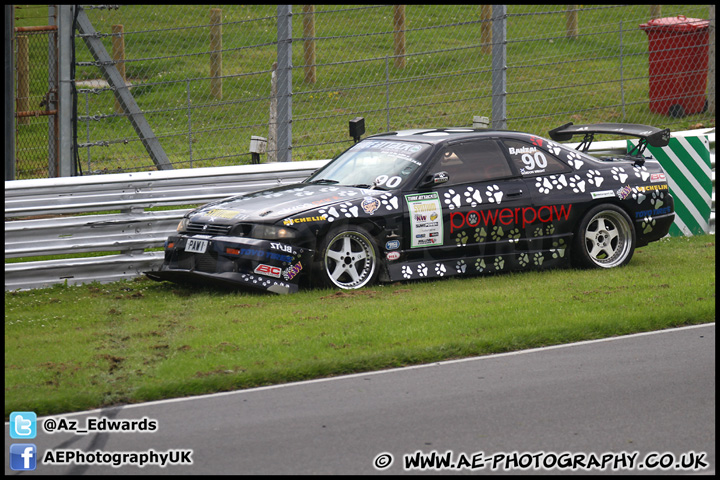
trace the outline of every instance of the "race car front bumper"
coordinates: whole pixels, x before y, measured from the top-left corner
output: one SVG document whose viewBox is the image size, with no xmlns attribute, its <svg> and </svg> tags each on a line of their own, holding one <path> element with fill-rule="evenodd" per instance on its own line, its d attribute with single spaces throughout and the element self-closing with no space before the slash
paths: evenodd
<svg viewBox="0 0 720 480">
<path fill-rule="evenodd" d="M 312 250 L 273 241 L 236 237 L 214 237 L 203 235 L 178 235 L 170 236 L 165 244 L 165 259 L 159 270 L 144 272 L 148 277 L 155 280 L 184 281 L 184 280 L 216 282 L 248 287 L 281 294 L 298 292 L 300 279 L 308 275 L 314 254 Z"/>
</svg>

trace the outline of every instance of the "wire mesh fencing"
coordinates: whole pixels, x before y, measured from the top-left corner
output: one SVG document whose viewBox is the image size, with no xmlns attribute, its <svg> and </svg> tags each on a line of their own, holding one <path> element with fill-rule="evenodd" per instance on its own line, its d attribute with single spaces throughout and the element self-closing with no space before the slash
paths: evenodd
<svg viewBox="0 0 720 480">
<path fill-rule="evenodd" d="M 629 6 L 507 5 L 501 19 L 490 5 L 303 5 L 290 7 L 290 38 L 279 38 L 279 10 L 277 5 L 127 5 L 83 8 L 174 168 L 186 168 L 248 164 L 254 159 L 249 149 L 252 136 L 269 139 L 262 162 L 278 159 L 274 139 L 284 132 L 291 135 L 291 160 L 329 159 L 352 144 L 347 121 L 364 116 L 368 135 L 398 129 L 473 125 L 473 116 L 488 116 L 494 126 L 546 135 L 548 130 L 567 122 L 582 123 L 613 122 L 642 123 L 676 130 L 714 126 L 714 18 L 714 7 L 706 5 L 633 5 Z M 151 170 L 155 167 L 101 71 L 106 67 L 92 57 L 81 34 L 75 33 L 78 167 L 83 174 Z M 291 110 L 290 119 L 278 119 L 277 64 L 281 49 L 290 49 L 290 95 L 284 99 Z M 503 101 L 503 109 L 496 108 L 499 96 Z"/>
</svg>

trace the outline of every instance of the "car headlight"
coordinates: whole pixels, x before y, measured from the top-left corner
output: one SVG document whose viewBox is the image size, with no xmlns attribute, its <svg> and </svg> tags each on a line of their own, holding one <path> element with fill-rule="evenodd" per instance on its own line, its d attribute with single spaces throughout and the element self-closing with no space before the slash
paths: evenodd
<svg viewBox="0 0 720 480">
<path fill-rule="evenodd" d="M 253 238 L 269 240 L 286 240 L 294 238 L 296 234 L 296 231 L 284 226 L 264 225 L 255 225 L 253 229 L 252 236 Z"/>
<path fill-rule="evenodd" d="M 179 233 L 185 231 L 186 228 L 189 221 L 189 218 L 185 217 L 183 218 L 182 218 L 177 227 L 176 230 Z"/>
</svg>

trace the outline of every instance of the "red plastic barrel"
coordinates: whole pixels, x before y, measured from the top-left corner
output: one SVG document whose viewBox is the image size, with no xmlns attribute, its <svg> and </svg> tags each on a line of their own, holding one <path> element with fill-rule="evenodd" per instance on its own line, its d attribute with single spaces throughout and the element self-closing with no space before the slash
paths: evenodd
<svg viewBox="0 0 720 480">
<path fill-rule="evenodd" d="M 647 33 L 649 41 L 649 107 L 652 112 L 677 117 L 707 111 L 707 103 L 705 93 L 707 82 L 709 35 L 709 20 L 690 18 L 682 16 L 653 19 L 639 27 Z"/>
</svg>

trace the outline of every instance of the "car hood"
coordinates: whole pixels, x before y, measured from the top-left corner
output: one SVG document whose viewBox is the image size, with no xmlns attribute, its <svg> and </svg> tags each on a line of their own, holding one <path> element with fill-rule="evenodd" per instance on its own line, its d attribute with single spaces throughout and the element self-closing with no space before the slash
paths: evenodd
<svg viewBox="0 0 720 480">
<path fill-rule="evenodd" d="M 245 222 L 274 223 L 306 211 L 345 202 L 381 195 L 386 192 L 379 190 L 373 190 L 344 186 L 303 184 L 295 184 L 252 193 L 226 199 L 206 205 L 190 213 L 191 221 L 225 224 L 233 224 L 239 222 Z"/>
</svg>

